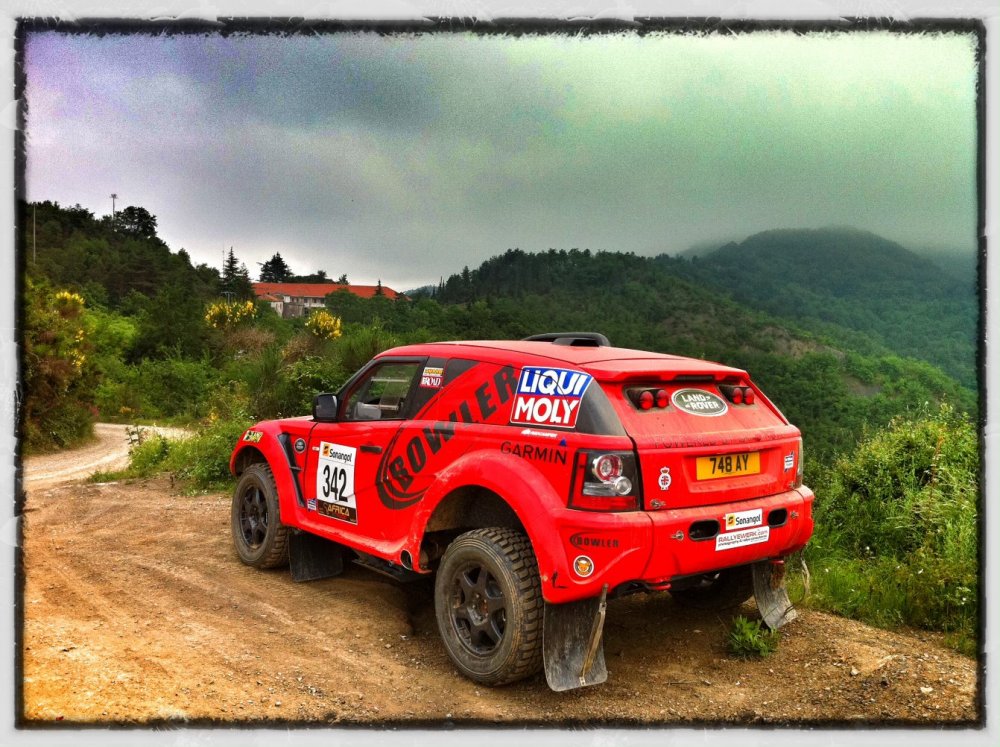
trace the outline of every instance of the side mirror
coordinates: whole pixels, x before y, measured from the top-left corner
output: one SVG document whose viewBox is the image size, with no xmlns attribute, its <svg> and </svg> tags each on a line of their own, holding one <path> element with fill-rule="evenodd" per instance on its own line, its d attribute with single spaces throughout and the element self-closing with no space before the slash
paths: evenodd
<svg viewBox="0 0 1000 747">
<path fill-rule="evenodd" d="M 337 421 L 338 405 L 337 395 L 329 393 L 322 393 L 314 396 L 312 413 L 314 421 L 323 422 L 333 422 Z"/>
</svg>

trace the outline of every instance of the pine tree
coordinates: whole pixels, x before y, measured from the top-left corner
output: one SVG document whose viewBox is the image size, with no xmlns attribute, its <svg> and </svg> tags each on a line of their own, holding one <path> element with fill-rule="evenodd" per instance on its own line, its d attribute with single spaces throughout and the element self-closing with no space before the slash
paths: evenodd
<svg viewBox="0 0 1000 747">
<path fill-rule="evenodd" d="M 222 279 L 222 293 L 236 299 L 253 299 L 255 295 L 246 265 L 239 261 L 231 247 L 224 263 Z"/>
<path fill-rule="evenodd" d="M 261 267 L 259 279 L 260 282 L 282 283 L 286 282 L 291 274 L 290 268 L 279 253 L 275 253 L 270 260 L 262 263 L 258 263 Z"/>
</svg>

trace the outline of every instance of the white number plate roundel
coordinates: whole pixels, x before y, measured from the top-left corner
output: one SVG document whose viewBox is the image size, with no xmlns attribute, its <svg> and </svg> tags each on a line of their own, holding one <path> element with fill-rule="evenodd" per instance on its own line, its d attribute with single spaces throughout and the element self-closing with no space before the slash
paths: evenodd
<svg viewBox="0 0 1000 747">
<path fill-rule="evenodd" d="M 317 511 L 327 517 L 357 524 L 357 509 L 354 488 L 354 476 L 356 457 L 356 448 L 327 442 L 321 442 L 316 477 Z"/>
</svg>

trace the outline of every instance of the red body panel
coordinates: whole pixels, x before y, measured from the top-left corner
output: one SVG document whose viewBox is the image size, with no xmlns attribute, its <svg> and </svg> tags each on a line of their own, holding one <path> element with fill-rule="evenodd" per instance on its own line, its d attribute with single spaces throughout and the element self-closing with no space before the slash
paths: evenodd
<svg viewBox="0 0 1000 747">
<path fill-rule="evenodd" d="M 411 410 L 403 419 L 320 423 L 304 418 L 260 423 L 241 437 L 230 466 L 237 474 L 247 459 L 264 457 L 270 465 L 278 488 L 282 522 L 398 564 L 408 563 L 417 572 L 425 528 L 440 503 L 461 488 L 478 488 L 496 494 L 516 513 L 537 555 L 544 599 L 555 604 L 585 598 L 633 582 L 666 589 L 670 579 L 786 555 L 804 546 L 812 531 L 812 492 L 796 483 L 800 457 L 800 434 L 757 389 L 753 405 L 726 403 L 722 385 L 753 387 L 744 371 L 704 361 L 607 347 L 569 347 L 549 343 L 505 341 L 414 345 L 387 351 L 375 361 L 397 360 L 416 367 L 418 374 L 406 396 Z M 583 453 L 633 454 L 636 511 L 579 510 L 568 507 L 587 468 Z M 698 458 L 716 459 L 734 454 L 754 472 L 699 476 Z M 667 391 L 671 405 L 641 412 L 630 396 L 636 387 Z M 718 535 L 698 540 L 698 522 L 718 522 Z M 590 559 L 592 571 L 581 577 L 573 562 L 582 555 Z M 342 391 L 342 407 L 356 383 Z"/>
</svg>

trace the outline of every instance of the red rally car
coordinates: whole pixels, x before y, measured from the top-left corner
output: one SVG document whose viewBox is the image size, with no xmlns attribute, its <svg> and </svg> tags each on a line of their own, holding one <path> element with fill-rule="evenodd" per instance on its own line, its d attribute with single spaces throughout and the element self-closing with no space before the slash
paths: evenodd
<svg viewBox="0 0 1000 747">
<path fill-rule="evenodd" d="M 262 569 L 290 563 L 294 580 L 309 580 L 338 574 L 349 559 L 401 579 L 435 573 L 435 613 L 447 653 L 461 673 L 480 683 L 498 685 L 532 675 L 543 667 L 550 687 L 560 691 L 606 680 L 602 633 L 607 598 L 639 591 L 669 590 L 680 602 L 719 608 L 735 606 L 754 596 L 763 619 L 774 629 L 796 616 L 783 585 L 783 558 L 803 548 L 812 533 L 812 492 L 802 484 L 801 435 L 741 370 L 701 360 L 611 347 L 603 334 L 551 333 L 516 341 L 443 342 L 399 347 L 377 355 L 336 393 L 316 396 L 312 416 L 261 422 L 245 432 L 232 453 L 231 470 L 237 478 L 230 528 L 241 561 Z"/>
</svg>

